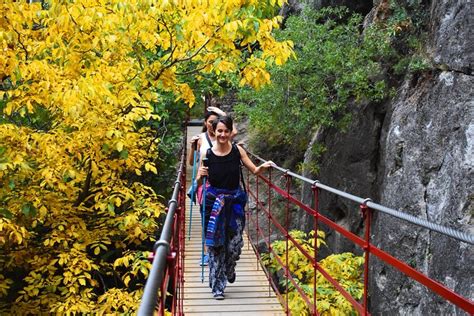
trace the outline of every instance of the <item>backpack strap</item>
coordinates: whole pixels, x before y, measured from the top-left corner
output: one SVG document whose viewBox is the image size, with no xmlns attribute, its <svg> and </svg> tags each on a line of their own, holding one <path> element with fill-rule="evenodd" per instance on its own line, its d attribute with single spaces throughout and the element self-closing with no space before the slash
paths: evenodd
<svg viewBox="0 0 474 316">
<path fill-rule="evenodd" d="M 209 147 L 212 148 L 213 147 L 212 142 L 207 132 L 205 132 L 205 136 L 209 144 Z"/>
<path fill-rule="evenodd" d="M 243 168 L 243 163 L 240 156 L 240 152 L 235 142 L 233 142 L 232 145 L 235 149 L 235 151 L 236 149 L 239 156 L 240 168 L 240 180 L 242 184 L 243 190 L 244 188 L 245 193 L 247 193 L 247 191 L 243 175 L 242 166 Z"/>
<path fill-rule="evenodd" d="M 211 148 L 208 148 L 206 152 L 206 154 L 205 158 L 208 158 L 210 154 Z"/>
</svg>

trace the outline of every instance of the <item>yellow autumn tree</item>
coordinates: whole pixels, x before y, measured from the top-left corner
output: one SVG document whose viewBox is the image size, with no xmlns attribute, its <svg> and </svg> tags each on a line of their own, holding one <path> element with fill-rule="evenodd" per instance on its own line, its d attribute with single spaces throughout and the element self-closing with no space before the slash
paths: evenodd
<svg viewBox="0 0 474 316">
<path fill-rule="evenodd" d="M 271 34 L 281 20 L 273 14 L 283 0 L 159 0 L 60 0 L 29 4 L 24 1 L 1 1 L 0 7 L 0 201 L 0 313 L 27 314 L 54 313 L 131 313 L 136 309 L 149 268 L 146 251 L 159 229 L 158 219 L 164 208 L 155 192 L 139 181 L 143 172 L 159 173 L 154 164 L 160 140 L 147 122 L 161 120 L 155 105 L 165 101 L 165 95 L 173 94 L 176 101 L 194 105 L 196 97 L 190 83 L 200 81 L 204 76 L 227 77 L 231 74 L 243 85 L 258 87 L 269 82 L 268 65 L 284 63 L 292 54 L 291 42 L 277 42 Z"/>
</svg>

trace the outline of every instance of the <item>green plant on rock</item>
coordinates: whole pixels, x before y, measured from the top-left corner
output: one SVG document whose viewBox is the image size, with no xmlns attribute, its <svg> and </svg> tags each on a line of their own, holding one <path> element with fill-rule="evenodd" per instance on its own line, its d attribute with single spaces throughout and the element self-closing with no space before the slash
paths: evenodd
<svg viewBox="0 0 474 316">
<path fill-rule="evenodd" d="M 244 90 L 239 93 L 241 103 L 236 108 L 238 114 L 249 118 L 251 132 L 257 135 L 265 135 L 257 140 L 263 142 L 270 148 L 283 144 L 290 147 L 294 155 L 299 155 L 306 150 L 314 131 L 321 127 L 347 128 L 350 118 L 347 110 L 348 104 L 358 104 L 368 101 L 379 101 L 386 97 L 388 90 L 382 76 L 381 55 L 387 55 L 391 52 L 390 41 L 381 51 L 379 46 L 385 42 L 378 37 L 379 33 L 374 32 L 364 41 L 361 31 L 362 16 L 350 14 L 348 10 L 343 8 L 326 8 L 319 11 L 307 10 L 300 16 L 291 16 L 287 19 L 285 29 L 278 32 L 276 36 L 281 39 L 291 39 L 295 44 L 294 48 L 297 58 L 289 61 L 283 67 L 271 69 L 272 84 L 257 91 Z"/>
<path fill-rule="evenodd" d="M 356 315 L 356 311 L 352 306 L 322 274 L 317 272 L 315 277 L 313 265 L 290 240 L 286 251 L 286 240 L 280 240 L 272 243 L 273 252 L 262 256 L 262 260 L 272 274 L 277 275 L 282 270 L 277 259 L 286 264 L 294 280 L 312 302 L 314 295 L 314 281 L 316 281 L 316 289 L 317 307 L 319 315 L 335 315 L 339 314 L 350 315 Z M 332 254 L 319 261 L 319 265 L 335 279 L 351 296 L 357 300 L 363 296 L 362 267 L 365 258 L 347 252 L 339 254 Z M 291 281 L 284 278 L 279 282 L 284 290 L 288 284 L 288 290 L 285 294 L 288 298 L 290 312 L 295 315 L 309 315 L 310 311 L 306 303 Z M 289 235 L 310 255 L 314 255 L 315 231 L 305 233 L 294 229 Z M 317 249 L 322 245 L 326 245 L 324 231 L 317 231 L 316 245 Z M 286 262 L 286 255 L 288 251 L 288 262 Z"/>
<path fill-rule="evenodd" d="M 423 4 L 415 2 L 409 3 L 404 3 L 398 0 L 384 0 L 378 5 L 375 16 L 373 25 L 365 31 L 365 39 L 370 39 L 374 38 L 383 40 L 371 41 L 376 45 L 371 47 L 377 51 L 384 51 L 384 67 L 397 76 L 402 76 L 408 73 L 419 73 L 433 69 L 433 63 L 426 50 L 425 45 L 428 40 L 428 27 L 429 23 L 425 8 Z"/>
</svg>

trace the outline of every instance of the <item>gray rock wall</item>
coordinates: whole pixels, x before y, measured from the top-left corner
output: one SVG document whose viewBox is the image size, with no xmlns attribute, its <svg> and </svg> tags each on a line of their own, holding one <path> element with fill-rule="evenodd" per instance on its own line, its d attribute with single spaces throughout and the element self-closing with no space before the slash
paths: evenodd
<svg viewBox="0 0 474 316">
<path fill-rule="evenodd" d="M 346 134 L 335 131 L 318 131 L 312 140 L 324 143 L 328 149 L 319 161 L 321 171 L 317 178 L 324 183 L 362 197 L 370 197 L 382 204 L 434 222 L 474 234 L 473 213 L 474 184 L 473 180 L 474 152 L 474 79 L 472 72 L 474 58 L 473 17 L 473 5 L 468 1 L 432 1 L 430 13 L 430 41 L 427 46 L 427 51 L 431 56 L 436 68 L 421 75 L 408 76 L 402 83 L 395 98 L 384 106 L 368 105 L 353 110 L 353 121 Z M 377 246 L 464 296 L 474 300 L 474 247 L 376 212 L 373 224 L 372 239 Z M 463 311 L 450 304 L 418 283 L 413 281 L 372 257 L 370 292 L 371 312 L 376 315 L 464 315 Z M 323 195 L 321 199 L 322 212 L 343 226 L 360 235 L 364 229 L 357 206 L 333 196 Z M 332 251 L 357 250 L 345 238 L 333 233 L 327 238 Z M 301 227 L 311 228 L 312 219 L 303 217 L 298 220 Z M 311 199 L 306 186 L 302 191 L 308 204 Z M 309 149 L 304 159 L 308 164 L 313 159 Z M 306 173 L 310 179 L 316 176 Z"/>
<path fill-rule="evenodd" d="M 321 171 L 317 176 L 310 173 L 302 174 L 311 179 L 317 179 L 324 184 L 361 197 L 368 197 L 373 198 L 377 196 L 378 190 L 377 180 L 379 156 L 379 146 L 380 134 L 385 115 L 385 107 L 381 105 L 367 104 L 351 108 L 352 120 L 347 132 L 343 133 L 336 129 L 316 132 L 312 142 L 324 143 L 328 151 L 317 161 Z M 358 204 L 323 191 L 320 194 L 320 212 L 343 227 L 357 234 L 363 234 L 364 228 Z M 360 249 L 350 242 L 342 235 L 326 229 L 327 235 L 327 241 L 330 252 L 356 251 L 360 254 Z M 310 185 L 306 184 L 302 188 L 303 200 L 309 203 L 312 199 Z M 307 217 L 299 217 L 300 227 L 312 228 L 312 220 Z M 305 156 L 305 163 L 310 163 L 314 159 L 309 149 Z"/>
<path fill-rule="evenodd" d="M 474 66 L 474 4 L 469 0 L 457 0 L 455 1 L 442 0 L 438 1 L 432 1 L 431 12 L 431 31 L 432 39 L 430 49 L 432 52 L 434 62 L 442 66 L 454 71 L 462 72 L 469 75 L 471 74 Z"/>
<path fill-rule="evenodd" d="M 380 203 L 430 221 L 466 231 L 472 230 L 473 166 L 474 162 L 473 139 L 474 77 L 454 72 L 440 72 L 429 78 L 424 78 L 413 88 L 407 80 L 398 97 L 393 103 L 390 119 L 386 121 L 382 134 Z M 472 281 L 474 261 L 473 247 L 407 223 L 394 219 L 379 213 L 374 223 L 373 240 L 378 246 L 417 269 L 445 284 L 464 296 L 472 298 L 474 286 Z M 395 312 L 410 315 L 440 312 L 454 314 L 456 310 L 435 296 L 429 295 L 425 288 L 379 263 L 372 272 L 372 312 Z"/>
<path fill-rule="evenodd" d="M 396 98 L 392 102 L 382 131 L 379 181 L 381 185 L 379 193 L 380 203 L 445 226 L 474 233 L 473 212 L 474 120 L 474 78 L 471 74 L 474 52 L 472 20 L 472 4 L 467 1 L 433 1 L 431 8 L 431 41 L 429 49 L 439 70 L 420 78 L 410 77 L 406 79 Z M 462 295 L 474 301 L 474 247 L 443 236 L 379 214 L 374 223 L 374 241 L 378 246 Z M 425 315 L 429 314 L 450 315 L 464 314 L 463 310 L 458 309 L 416 282 L 410 281 L 399 273 L 377 261 L 371 279 L 371 311 L 376 314 Z"/>
</svg>

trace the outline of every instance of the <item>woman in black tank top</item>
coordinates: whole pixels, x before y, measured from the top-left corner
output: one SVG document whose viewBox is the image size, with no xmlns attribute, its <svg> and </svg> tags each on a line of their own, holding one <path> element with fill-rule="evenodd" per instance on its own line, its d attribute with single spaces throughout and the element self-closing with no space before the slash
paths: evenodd
<svg viewBox="0 0 474 316">
<path fill-rule="evenodd" d="M 223 156 L 215 155 L 211 148 L 207 153 L 208 165 L 212 167 L 208 169 L 210 185 L 216 188 L 232 190 L 235 190 L 239 188 L 240 169 L 240 162 L 241 158 L 240 153 L 236 145 L 233 145 L 231 151 L 227 155 Z"/>
<path fill-rule="evenodd" d="M 236 262 L 239 258 L 243 244 L 242 234 L 245 223 L 244 207 L 246 202 L 246 193 L 239 187 L 241 163 L 253 173 L 258 174 L 261 170 L 272 166 L 274 162 L 268 161 L 257 167 L 252 162 L 243 148 L 238 145 L 231 144 L 230 140 L 233 123 L 231 118 L 227 116 L 220 116 L 213 123 L 213 127 L 216 137 L 216 143 L 200 160 L 207 158 L 207 167 L 201 163 L 197 177 L 198 181 L 202 181 L 202 177 L 207 177 L 210 185 L 205 199 L 211 203 L 206 203 L 206 212 L 210 212 L 210 218 L 207 224 L 206 238 L 209 254 L 209 282 L 214 298 L 220 300 L 224 299 L 224 292 L 227 282 L 232 283 L 236 280 L 235 270 Z"/>
</svg>

